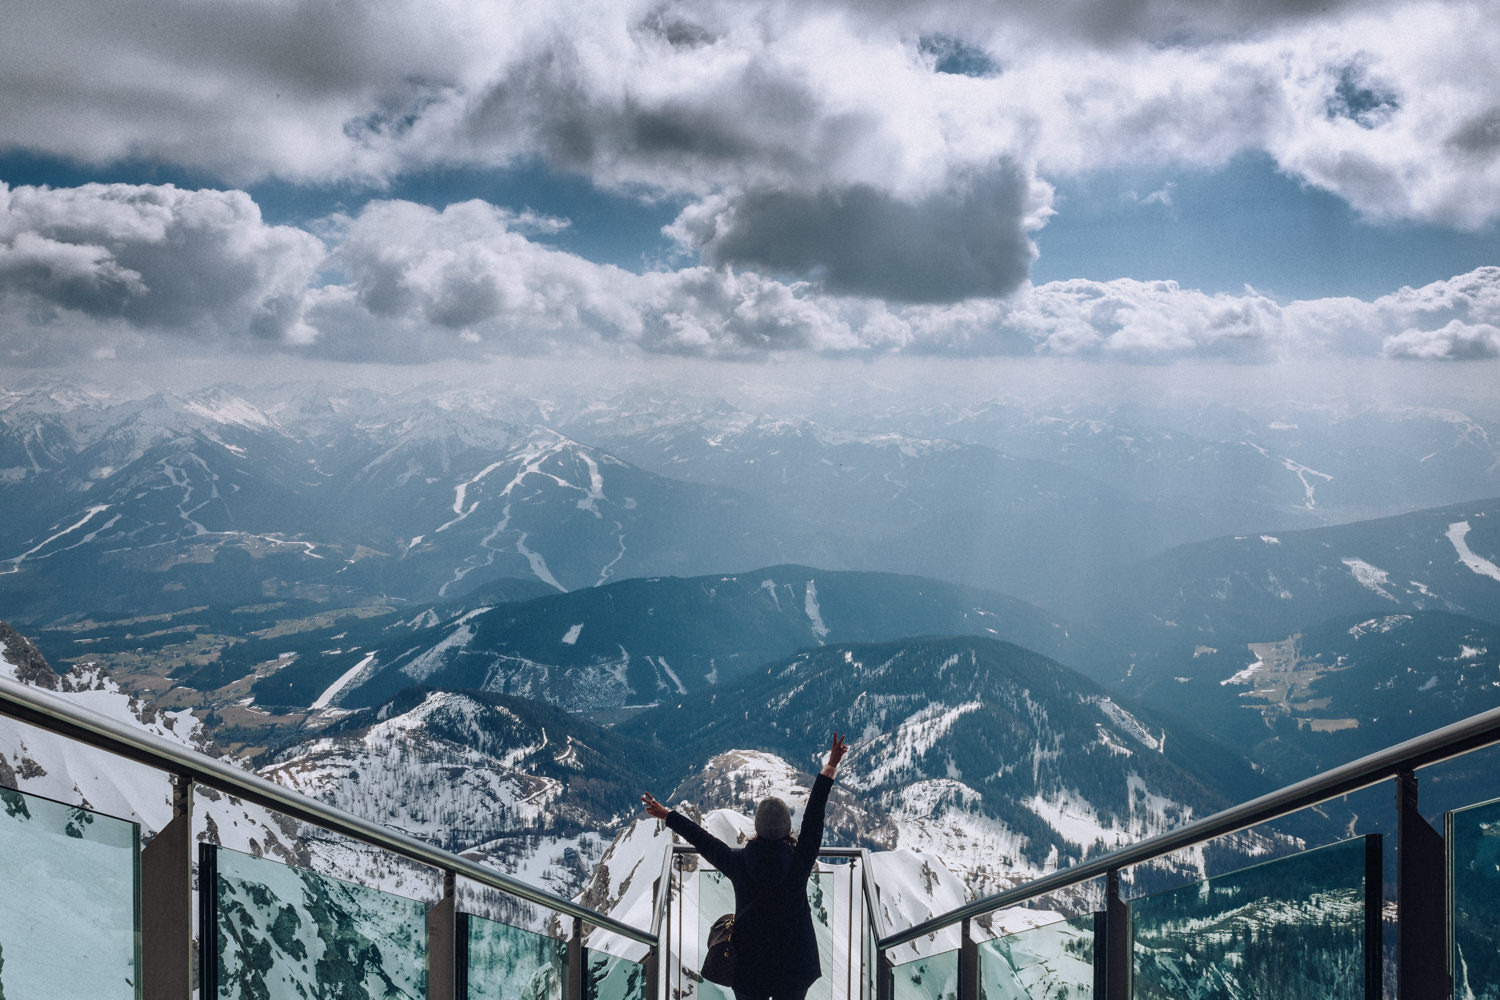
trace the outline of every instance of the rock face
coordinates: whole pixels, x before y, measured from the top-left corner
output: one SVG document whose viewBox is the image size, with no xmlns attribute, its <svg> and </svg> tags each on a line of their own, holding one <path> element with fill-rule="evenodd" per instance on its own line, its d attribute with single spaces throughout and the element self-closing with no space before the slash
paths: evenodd
<svg viewBox="0 0 1500 1000">
<path fill-rule="evenodd" d="M 0 621 L 0 645 L 4 651 L 4 659 L 9 665 L 13 678 L 22 683 L 54 691 L 59 689 L 59 678 L 32 642 L 4 621 Z"/>
</svg>

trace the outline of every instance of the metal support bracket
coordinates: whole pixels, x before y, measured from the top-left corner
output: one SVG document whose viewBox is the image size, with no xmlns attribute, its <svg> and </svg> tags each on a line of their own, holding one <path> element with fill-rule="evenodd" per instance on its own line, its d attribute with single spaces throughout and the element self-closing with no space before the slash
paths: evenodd
<svg viewBox="0 0 1500 1000">
<path fill-rule="evenodd" d="M 189 1000 L 193 990 L 193 932 L 192 777 L 180 774 L 172 777 L 172 818 L 141 851 L 140 864 L 141 881 L 142 977 L 143 995 L 154 1000 Z"/>
<path fill-rule="evenodd" d="M 427 911 L 428 951 L 427 995 L 430 1000 L 457 1000 L 457 966 L 459 954 L 457 943 L 456 898 L 456 874 L 451 871 L 443 871 L 443 896 Z"/>
<path fill-rule="evenodd" d="M 1413 770 L 1403 770 L 1396 775 L 1397 835 L 1397 953 L 1398 995 L 1404 1000 L 1437 1000 L 1451 996 L 1448 967 L 1445 845 L 1443 836 L 1422 817 L 1418 807 L 1418 782 Z"/>
</svg>

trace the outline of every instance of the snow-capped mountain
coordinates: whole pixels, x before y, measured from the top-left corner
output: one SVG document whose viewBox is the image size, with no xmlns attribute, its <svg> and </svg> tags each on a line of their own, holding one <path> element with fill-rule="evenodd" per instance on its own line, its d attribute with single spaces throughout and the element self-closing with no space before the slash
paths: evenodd
<svg viewBox="0 0 1500 1000">
<path fill-rule="evenodd" d="M 540 703 L 489 695 L 412 689 L 375 709 L 350 715 L 315 737 L 294 743 L 262 761 L 257 771 L 283 785 L 454 851 L 474 857 L 525 880 L 569 895 L 576 891 L 598 856 L 601 836 L 607 840 L 636 807 L 636 797 L 660 766 L 658 752 Z"/>
<path fill-rule="evenodd" d="M 371 705 L 412 684 L 494 691 L 549 701 L 573 710 L 597 710 L 653 704 L 734 679 L 753 668 L 807 646 L 939 634 L 974 634 L 1000 637 L 1039 650 L 1090 673 L 1105 674 L 1117 667 L 1107 646 L 1084 631 L 1056 622 L 1037 609 L 1002 595 L 921 578 L 871 573 L 822 571 L 800 566 L 778 566 L 741 574 L 634 580 L 511 604 L 465 611 L 431 628 L 396 633 L 354 665 L 361 669 L 324 701 L 343 706 Z M 331 664 L 298 689 L 278 690 L 277 697 L 324 698 L 312 688 L 330 681 L 337 667 Z"/>
<path fill-rule="evenodd" d="M 1168 642 L 1175 635 L 1185 642 L 1211 641 L 1216 636 L 1272 637 L 1307 624 L 1342 615 L 1377 615 L 1438 609 L 1500 622 L 1500 500 L 1494 499 L 1308 531 L 1238 536 L 1183 546 L 1109 576 L 1101 591 L 1111 595 L 1087 619 L 1131 629 L 1134 636 L 1154 631 Z"/>
<path fill-rule="evenodd" d="M 827 647 L 770 664 L 730 687 L 701 692 L 640 715 L 618 726 L 624 734 L 659 740 L 671 754 L 702 759 L 727 746 L 758 748 L 814 771 L 819 742 L 835 729 L 850 733 L 853 749 L 840 779 L 865 812 L 852 814 L 862 836 L 887 846 L 940 855 L 972 885 L 1004 886 L 1078 859 L 1174 827 L 1256 791 L 1261 783 L 1239 755 L 1181 724 L 1167 723 L 1116 700 L 1084 678 L 1035 653 L 990 639 L 947 638 Z M 744 803 L 767 781 L 762 767 L 741 763 L 726 789 Z"/>
</svg>

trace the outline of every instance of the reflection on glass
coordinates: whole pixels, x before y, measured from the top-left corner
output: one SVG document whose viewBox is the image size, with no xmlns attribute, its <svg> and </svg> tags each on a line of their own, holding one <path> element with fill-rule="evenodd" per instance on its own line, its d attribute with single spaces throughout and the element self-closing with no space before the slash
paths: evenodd
<svg viewBox="0 0 1500 1000">
<path fill-rule="evenodd" d="M 567 942 L 546 935 L 471 915 L 460 915 L 465 926 L 460 932 L 465 945 L 464 972 L 467 1000 L 564 1000 L 567 971 Z"/>
<path fill-rule="evenodd" d="M 215 873 L 216 995 L 227 1000 L 245 997 L 335 997 L 344 1000 L 426 1000 L 427 904 L 222 848 L 207 848 L 202 859 Z"/>
<path fill-rule="evenodd" d="M 1283 1000 L 1292 997 L 1316 997 L 1322 1000 L 1365 1000 L 1367 987 L 1379 990 L 1379 975 L 1369 976 L 1368 958 L 1379 954 L 1379 838 L 1371 836 L 1301 853 L 1130 902 L 1134 940 L 1133 995 L 1137 1000 Z"/>
<path fill-rule="evenodd" d="M 646 967 L 640 962 L 594 950 L 586 950 L 587 976 L 584 989 L 585 1000 L 646 1000 Z"/>
<path fill-rule="evenodd" d="M 1500 1000 L 1500 800 L 1449 813 L 1447 820 L 1447 838 L 1453 911 L 1451 915 L 1454 1000 Z"/>
<path fill-rule="evenodd" d="M 978 945 L 980 986 L 984 1000 L 1089 1000 L 1093 995 L 1094 971 L 1094 917 L 1089 915 L 1039 926 L 984 942 Z"/>
<path fill-rule="evenodd" d="M 955 949 L 931 956 L 909 961 L 893 968 L 893 1000 L 956 1000 L 958 990 L 959 952 Z"/>
<path fill-rule="evenodd" d="M 832 1000 L 835 975 L 833 935 L 833 915 L 839 894 L 834 890 L 837 880 L 832 872 L 814 869 L 807 882 L 807 892 L 823 976 L 812 985 L 807 994 L 808 1000 Z M 693 969 L 701 967 L 710 929 L 717 918 L 734 910 L 734 894 L 732 884 L 724 874 L 710 868 L 699 869 L 697 880 L 699 925 L 699 947 L 696 956 L 685 956 L 684 964 Z M 704 980 L 696 985 L 702 1000 L 732 1000 L 732 990 Z M 847 991 L 840 978 L 840 995 Z"/>
<path fill-rule="evenodd" d="M 0 788 L 0 861 L 4 871 L 0 892 L 0 998 L 73 1000 L 77 998 L 135 1000 L 139 995 L 139 825 L 6 788 Z"/>
</svg>

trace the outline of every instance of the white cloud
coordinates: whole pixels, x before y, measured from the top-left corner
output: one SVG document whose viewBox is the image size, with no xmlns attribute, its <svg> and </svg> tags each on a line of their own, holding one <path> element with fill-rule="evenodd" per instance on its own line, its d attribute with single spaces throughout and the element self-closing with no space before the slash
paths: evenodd
<svg viewBox="0 0 1500 1000">
<path fill-rule="evenodd" d="M 1209 294 L 1168 281 L 1060 281 L 952 302 L 901 304 L 888 297 L 832 294 L 824 283 L 782 280 L 757 269 L 702 265 L 639 274 L 594 262 L 537 241 L 567 225 L 564 220 L 514 213 L 477 200 L 437 209 L 398 200 L 373 201 L 357 214 L 317 225 L 328 245 L 301 229 L 266 225 L 245 193 L 120 185 L 56 189 L 0 187 L 0 350 L 16 364 L 35 364 L 92 353 L 137 356 L 167 342 L 241 351 L 272 347 L 334 360 L 400 362 L 577 352 L 737 358 L 790 354 L 848 355 L 1051 356 L 1153 363 L 1181 359 L 1224 359 L 1245 363 L 1334 358 L 1488 358 L 1500 353 L 1500 265 L 1366 301 L 1347 297 L 1280 303 L 1254 291 Z"/>
<path fill-rule="evenodd" d="M 308 288 L 325 255 L 321 242 L 309 233 L 292 227 L 265 225 L 252 198 L 239 191 L 189 191 L 170 186 L 88 185 L 72 188 L 9 187 L 0 181 L 0 297 L 47 324 L 72 315 L 140 329 L 211 338 L 310 339 L 301 313 Z"/>
<path fill-rule="evenodd" d="M 1046 177 L 1135 164 L 1216 166 L 1241 153 L 1264 151 L 1287 173 L 1340 196 L 1371 218 L 1420 220 L 1473 231 L 1500 220 L 1500 33 L 1487 0 L 1400 3 L 1210 2 L 976 4 L 967 0 L 874 4 L 630 0 L 472 5 L 450 0 L 353 5 L 317 0 L 207 5 L 165 0 L 103 5 L 63 0 L 16 5 L 0 38 L 0 130 L 12 148 L 99 163 L 124 157 L 210 171 L 234 184 L 263 177 L 374 182 L 439 165 L 505 165 L 537 158 L 610 189 L 669 195 L 692 202 L 675 231 L 709 260 L 823 280 L 834 290 L 914 301 L 994 294 L 1014 286 L 1030 251 L 1023 235 L 1050 211 Z M 877 241 L 860 257 L 848 245 L 870 233 Z M 887 237 L 911 219 L 909 246 Z M 938 71 L 956 58 L 976 74 Z M 957 237 L 938 239 L 943 219 Z"/>
<path fill-rule="evenodd" d="M 1383 349 L 1386 356 L 1424 360 L 1466 360 L 1500 358 L 1500 327 L 1490 324 L 1467 324 L 1454 319 L 1440 329 L 1430 331 L 1413 329 L 1385 339 Z"/>
</svg>

